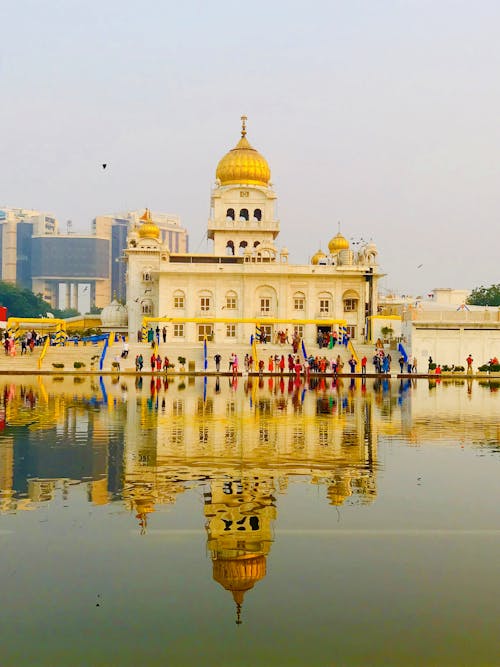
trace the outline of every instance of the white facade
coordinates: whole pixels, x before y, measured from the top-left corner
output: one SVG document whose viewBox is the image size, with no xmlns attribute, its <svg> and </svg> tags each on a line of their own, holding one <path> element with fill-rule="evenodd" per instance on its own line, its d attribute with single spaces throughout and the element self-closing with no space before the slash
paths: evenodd
<svg viewBox="0 0 500 667">
<path fill-rule="evenodd" d="M 281 227 L 275 213 L 277 197 L 269 181 L 270 172 L 266 162 L 247 142 L 243 125 L 242 138 L 238 145 L 221 160 L 217 169 L 217 179 L 211 195 L 211 211 L 207 232 L 208 238 L 213 240 L 213 252 L 209 254 L 175 253 L 162 241 L 158 230 L 150 218 L 129 233 L 126 253 L 128 262 L 127 301 L 130 334 L 134 336 L 142 327 L 144 317 L 160 318 L 168 330 L 168 339 L 193 344 L 207 338 L 219 344 L 248 343 L 257 326 L 264 329 L 273 343 L 278 331 L 288 329 L 290 337 L 295 327 L 306 342 L 315 343 L 319 328 L 325 330 L 345 324 L 354 340 L 362 340 L 365 334 L 367 316 L 377 313 L 377 281 L 380 276 L 376 247 L 370 243 L 356 253 L 350 250 L 348 241 L 339 234 L 330 241 L 328 254 L 317 252 L 309 265 L 296 265 L 289 263 L 288 251 L 275 245 Z"/>
<path fill-rule="evenodd" d="M 417 358 L 418 369 L 423 372 L 427 369 L 427 362 L 430 355 L 436 364 L 452 366 L 467 366 L 466 359 L 470 354 L 474 360 L 473 367 L 475 371 L 478 367 L 489 362 L 492 357 L 500 357 L 500 308 L 471 306 L 461 309 L 440 307 L 433 304 L 420 305 L 409 309 L 403 314 L 402 332 L 408 353 Z"/>
</svg>

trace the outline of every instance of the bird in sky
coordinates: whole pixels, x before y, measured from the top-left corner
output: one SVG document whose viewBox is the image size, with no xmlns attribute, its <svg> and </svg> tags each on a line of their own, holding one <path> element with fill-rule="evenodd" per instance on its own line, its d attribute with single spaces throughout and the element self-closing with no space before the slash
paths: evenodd
<svg viewBox="0 0 500 667">
<path fill-rule="evenodd" d="M 418 269 L 423 267 L 423 264 L 421 264 L 417 266 L 417 270 Z"/>
<path fill-rule="evenodd" d="M 102 163 L 102 165 L 101 165 L 103 170 L 105 170 L 107 167 L 107 163 Z"/>
</svg>

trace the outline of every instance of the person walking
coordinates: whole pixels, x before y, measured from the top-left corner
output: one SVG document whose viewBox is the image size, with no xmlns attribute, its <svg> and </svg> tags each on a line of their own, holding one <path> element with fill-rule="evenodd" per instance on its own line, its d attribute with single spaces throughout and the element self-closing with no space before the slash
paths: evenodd
<svg viewBox="0 0 500 667">
<path fill-rule="evenodd" d="M 404 371 L 404 366 L 405 360 L 403 356 L 400 356 L 398 361 L 399 361 L 400 368 L 400 372 L 403 373 Z"/>
<path fill-rule="evenodd" d="M 166 343 L 167 335 L 167 331 L 166 326 L 163 326 L 162 331 L 163 344 L 164 343 Z"/>
<path fill-rule="evenodd" d="M 352 354 L 351 357 L 348 362 L 350 367 L 350 370 L 351 374 L 354 374 L 356 370 L 356 367 L 357 363 Z"/>
<path fill-rule="evenodd" d="M 413 357 L 412 366 L 412 372 L 416 374 L 417 372 L 417 360 L 415 356 Z"/>
<path fill-rule="evenodd" d="M 156 363 L 156 355 L 153 353 L 151 356 L 150 360 L 151 370 L 154 374 Z"/>
<path fill-rule="evenodd" d="M 215 365 L 216 369 L 216 372 L 219 373 L 220 371 L 221 355 L 218 353 L 217 352 L 214 356 Z"/>
<path fill-rule="evenodd" d="M 137 360 L 139 368 L 139 371 L 142 371 L 144 364 L 144 359 L 142 354 L 141 352 L 138 356 Z"/>
<path fill-rule="evenodd" d="M 236 354 L 233 354 L 233 358 L 232 369 L 233 377 L 236 377 L 238 374 L 238 358 Z"/>
<path fill-rule="evenodd" d="M 367 359 L 366 355 L 362 357 L 361 362 L 361 371 L 363 375 L 366 375 L 367 370 Z"/>
</svg>

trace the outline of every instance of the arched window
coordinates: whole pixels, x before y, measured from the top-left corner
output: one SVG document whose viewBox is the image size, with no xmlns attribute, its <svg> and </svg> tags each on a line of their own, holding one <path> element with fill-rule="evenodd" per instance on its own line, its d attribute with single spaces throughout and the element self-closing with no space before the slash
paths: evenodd
<svg viewBox="0 0 500 667">
<path fill-rule="evenodd" d="M 185 296 L 184 292 L 180 290 L 175 290 L 173 296 L 173 307 L 176 309 L 184 309 L 185 307 Z"/>
<path fill-rule="evenodd" d="M 145 315 L 152 315 L 153 313 L 153 304 L 151 300 L 147 299 L 141 302 L 141 306 L 142 314 Z"/>
<path fill-rule="evenodd" d="M 152 279 L 151 269 L 149 268 L 147 268 L 143 270 L 142 276 L 142 280 L 145 282 L 150 282 Z"/>
<path fill-rule="evenodd" d="M 358 293 L 354 290 L 347 290 L 343 295 L 344 312 L 356 312 L 358 309 L 359 297 Z"/>
<path fill-rule="evenodd" d="M 252 247 L 257 248 L 260 244 L 260 242 L 259 241 L 255 241 L 254 244 L 254 246 Z"/>
<path fill-rule="evenodd" d="M 293 296 L 293 310 L 295 311 L 299 311 L 303 312 L 305 309 L 305 294 L 302 292 L 295 292 Z"/>
<path fill-rule="evenodd" d="M 255 209 L 253 213 L 253 217 L 255 221 L 256 220 L 260 222 L 262 219 L 262 213 L 261 209 Z"/>
<path fill-rule="evenodd" d="M 249 219 L 249 214 L 248 209 L 245 208 L 240 210 L 239 217 L 240 220 L 248 221 Z"/>
<path fill-rule="evenodd" d="M 228 208 L 226 214 L 226 219 L 229 219 L 234 221 L 235 217 L 235 212 L 233 208 Z"/>
<path fill-rule="evenodd" d="M 214 306 L 213 295 L 209 290 L 204 290 L 199 292 L 198 296 L 199 300 L 199 309 L 201 314 L 208 313 L 212 311 Z"/>
<path fill-rule="evenodd" d="M 226 245 L 226 255 L 230 256 L 234 256 L 235 252 L 234 243 L 232 240 L 229 240 Z"/>
<path fill-rule="evenodd" d="M 239 245 L 239 251 L 238 251 L 240 256 L 244 254 L 244 252 L 248 245 L 247 241 L 241 241 Z"/>
<path fill-rule="evenodd" d="M 331 315 L 333 311 L 332 308 L 332 294 L 328 292 L 323 292 L 318 295 L 318 308 L 319 314 L 324 316 Z"/>
<path fill-rule="evenodd" d="M 237 308 L 237 294 L 235 291 L 231 290 L 226 293 L 225 306 L 226 310 L 236 310 Z"/>
</svg>

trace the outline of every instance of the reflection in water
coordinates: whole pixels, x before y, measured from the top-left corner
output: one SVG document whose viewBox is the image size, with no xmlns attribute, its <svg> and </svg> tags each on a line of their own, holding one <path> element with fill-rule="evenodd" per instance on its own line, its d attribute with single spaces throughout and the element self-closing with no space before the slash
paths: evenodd
<svg viewBox="0 0 500 667">
<path fill-rule="evenodd" d="M 213 579 L 232 594 L 236 605 L 236 621 L 239 625 L 244 594 L 265 577 L 278 507 L 277 498 L 286 492 L 288 485 L 304 479 L 319 487 L 328 505 L 369 504 L 377 497 L 377 450 L 380 437 L 397 437 L 414 446 L 425 440 L 459 440 L 499 453 L 498 383 L 432 380 L 418 384 L 415 380 L 313 379 L 306 385 L 292 378 L 221 379 L 217 378 L 179 379 L 154 378 L 117 381 L 65 377 L 61 378 L 31 378 L 5 383 L 1 391 L 0 427 L 0 512 L 7 513 L 39 508 L 60 492 L 65 503 L 70 504 L 72 485 L 86 483 L 90 504 L 120 503 L 133 512 L 141 535 L 147 535 L 149 517 L 155 510 L 174 505 L 179 495 L 193 488 L 202 488 L 208 549 L 213 563 Z"/>
</svg>

